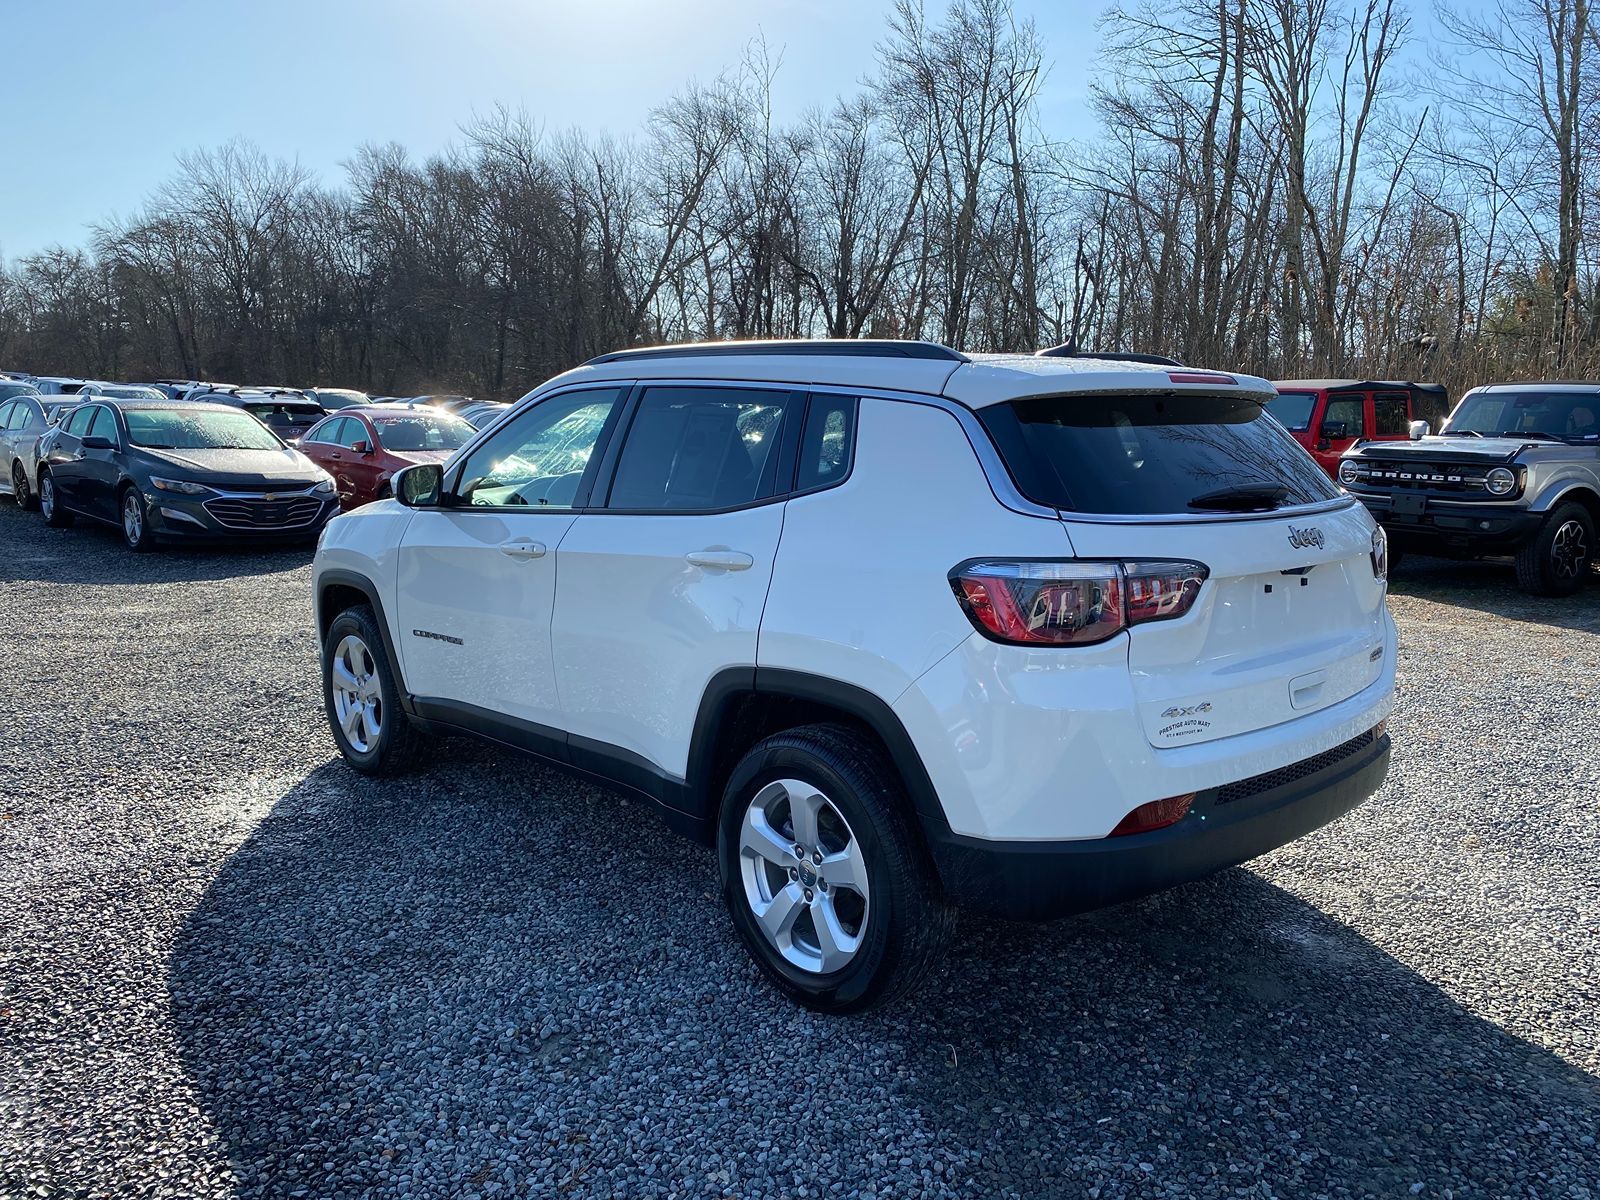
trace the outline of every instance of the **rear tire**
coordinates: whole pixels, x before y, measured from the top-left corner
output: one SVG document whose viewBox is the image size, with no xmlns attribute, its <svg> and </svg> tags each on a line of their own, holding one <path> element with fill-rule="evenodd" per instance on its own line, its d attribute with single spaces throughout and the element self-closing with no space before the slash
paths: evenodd
<svg viewBox="0 0 1600 1200">
<path fill-rule="evenodd" d="M 860 1011 L 909 995 L 941 958 L 953 928 L 953 917 L 911 818 L 909 801 L 899 775 L 874 743 L 851 727 L 831 724 L 806 726 L 769 737 L 750 750 L 735 769 L 724 793 L 718 827 L 718 859 L 725 901 L 738 934 L 764 975 L 790 998 L 807 1007 L 832 1014 Z"/>
<path fill-rule="evenodd" d="M 34 495 L 28 483 L 26 472 L 20 462 L 14 462 L 12 469 L 12 477 L 13 495 L 19 509 L 26 511 L 36 511 L 39 506 L 38 498 Z"/>
<path fill-rule="evenodd" d="M 1574 502 L 1560 506 L 1550 513 L 1536 535 L 1520 548 L 1515 559 L 1518 585 L 1524 591 L 1537 596 L 1556 597 L 1572 595 L 1580 589 L 1588 578 L 1595 551 L 1595 528 L 1587 510 Z"/>
<path fill-rule="evenodd" d="M 376 617 L 367 605 L 358 605 L 340 612 L 331 623 L 323 642 L 322 673 L 325 710 L 336 745 L 347 763 L 358 772 L 374 777 L 403 774 L 417 764 L 426 738 L 403 710 L 395 672 L 388 658 Z"/>
<path fill-rule="evenodd" d="M 63 507 L 57 494 L 52 474 L 47 468 L 41 468 L 39 475 L 40 493 L 40 508 L 47 525 L 53 528 L 66 528 L 74 524 L 74 515 Z"/>
</svg>

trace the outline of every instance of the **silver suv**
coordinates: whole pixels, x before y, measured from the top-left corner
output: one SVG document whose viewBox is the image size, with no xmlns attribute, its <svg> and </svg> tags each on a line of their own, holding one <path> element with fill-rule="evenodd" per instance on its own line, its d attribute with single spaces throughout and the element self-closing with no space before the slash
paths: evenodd
<svg viewBox="0 0 1600 1200">
<path fill-rule="evenodd" d="M 1473 389 L 1462 398 L 1440 435 L 1406 443 L 1386 442 L 1355 445 L 1339 462 L 1339 483 L 1360 498 L 1389 534 L 1392 560 L 1405 550 L 1456 558 L 1514 555 L 1519 586 L 1535 595 L 1558 596 L 1576 593 L 1590 573 L 1600 519 L 1600 382 L 1497 383 Z"/>
</svg>

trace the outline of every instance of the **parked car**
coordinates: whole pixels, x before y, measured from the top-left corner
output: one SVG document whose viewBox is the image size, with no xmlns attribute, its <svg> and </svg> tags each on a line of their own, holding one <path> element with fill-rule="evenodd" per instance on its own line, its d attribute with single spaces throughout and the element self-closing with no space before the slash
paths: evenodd
<svg viewBox="0 0 1600 1200">
<path fill-rule="evenodd" d="M 230 406 L 164 400 L 92 402 L 79 405 L 40 442 L 39 505 L 48 524 L 63 528 L 80 516 L 119 526 L 129 549 L 143 552 L 166 540 L 310 541 L 337 510 L 333 479 L 252 416 Z"/>
<path fill-rule="evenodd" d="M 355 405 L 367 405 L 373 402 L 366 393 L 351 389 L 328 388 L 304 389 L 306 397 L 315 402 L 327 412 L 331 412 Z"/>
<path fill-rule="evenodd" d="M 456 415 L 476 428 L 481 429 L 512 407 L 502 402 L 480 401 L 457 410 Z"/>
<path fill-rule="evenodd" d="M 74 394 L 81 399 L 90 396 L 95 396 L 112 399 L 146 399 L 157 400 L 167 398 L 161 390 L 150 385 L 126 384 L 89 380 L 82 383 Z"/>
<path fill-rule="evenodd" d="M 448 413 L 422 408 L 360 405 L 332 415 L 309 431 L 299 443 L 300 451 L 334 477 L 342 508 L 348 510 L 392 495 L 391 478 L 395 472 L 420 462 L 443 462 L 473 435 L 475 427 Z"/>
<path fill-rule="evenodd" d="M 159 379 L 142 385 L 154 388 L 169 399 L 183 399 L 191 392 L 198 390 L 209 390 L 222 389 L 232 386 L 224 383 L 182 379 Z"/>
<path fill-rule="evenodd" d="M 1596 531 L 1600 526 L 1600 382 L 1497 383 L 1468 391 L 1440 434 L 1406 444 L 1367 444 L 1354 447 L 1339 464 L 1339 481 L 1362 501 L 1389 533 L 1397 552 L 1412 551 L 1460 559 L 1513 555 L 1519 587 L 1537 596 L 1560 596 L 1574 594 L 1588 579 L 1596 554 Z"/>
<path fill-rule="evenodd" d="M 954 906 L 1042 918 L 1118 902 L 1243 861 L 1326 823 L 1367 798 L 1386 774 L 1397 635 L 1387 612 L 1385 538 L 1360 503 L 1340 491 L 1266 411 L 1272 385 L 1251 377 L 1151 364 L 963 354 L 925 342 L 721 343 L 606 354 L 541 386 L 450 458 L 397 473 L 394 498 L 333 519 L 319 546 L 312 574 L 328 720 L 345 761 L 369 775 L 403 771 L 429 729 L 473 732 L 609 780 L 653 803 L 675 827 L 716 846 L 724 899 L 738 934 L 768 978 L 797 1001 L 834 1012 L 856 1009 L 907 991 L 939 955 Z"/>
<path fill-rule="evenodd" d="M 1276 380 L 1277 395 L 1269 404 L 1269 410 L 1330 475 L 1335 477 L 1341 456 L 1358 441 L 1401 441 L 1424 435 L 1441 421 L 1448 408 L 1447 393 L 1441 385 L 1400 381 L 1369 381 L 1352 379 Z"/>
<path fill-rule="evenodd" d="M 295 445 L 305 433 L 319 422 L 326 414 L 323 408 L 300 391 L 289 389 L 272 391 L 230 387 L 189 393 L 187 400 L 227 405 L 241 409 L 258 418 L 289 445 Z"/>
<path fill-rule="evenodd" d="M 38 388 L 32 381 L 0 376 L 0 402 L 17 396 L 31 395 L 36 396 L 40 394 Z"/>
<path fill-rule="evenodd" d="M 43 396 L 34 391 L 0 399 L 0 492 L 8 492 L 20 507 L 29 510 L 37 509 L 38 443 L 60 415 L 80 402 L 73 396 Z M 0 389 L 0 398 L 6 394 Z"/>
<path fill-rule="evenodd" d="M 81 378 L 38 376 L 33 378 L 32 382 L 40 393 L 46 395 L 74 395 L 88 381 Z"/>
</svg>

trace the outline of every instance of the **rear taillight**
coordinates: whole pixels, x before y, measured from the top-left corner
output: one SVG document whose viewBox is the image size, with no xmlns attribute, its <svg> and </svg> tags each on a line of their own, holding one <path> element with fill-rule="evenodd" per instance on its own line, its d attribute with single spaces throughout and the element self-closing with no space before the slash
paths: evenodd
<svg viewBox="0 0 1600 1200">
<path fill-rule="evenodd" d="M 1209 571 L 1199 563 L 1171 561 L 1030 561 L 996 560 L 965 563 L 950 574 L 954 594 L 977 629 L 994 640 L 1028 645 L 1082 645 L 1102 642 L 1131 625 L 1180 617 L 1190 610 Z"/>
<path fill-rule="evenodd" d="M 1149 832 L 1177 823 L 1187 814 L 1195 797 L 1195 793 L 1191 793 L 1146 803 L 1130 811 L 1108 836 L 1119 836 Z"/>
<path fill-rule="evenodd" d="M 1381 525 L 1374 529 L 1371 538 L 1371 550 L 1370 554 L 1373 573 L 1377 580 L 1386 582 L 1389 569 L 1388 535 Z"/>
</svg>

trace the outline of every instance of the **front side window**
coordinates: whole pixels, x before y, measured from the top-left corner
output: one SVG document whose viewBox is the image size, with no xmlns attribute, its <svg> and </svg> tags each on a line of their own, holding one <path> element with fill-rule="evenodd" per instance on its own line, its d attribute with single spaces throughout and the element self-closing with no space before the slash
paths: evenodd
<svg viewBox="0 0 1600 1200">
<path fill-rule="evenodd" d="M 715 511 L 737 507 L 774 495 L 782 423 L 791 402 L 787 391 L 727 388 L 663 387 L 646 391 L 626 435 L 607 505 L 610 509 L 654 512 Z"/>
<path fill-rule="evenodd" d="M 353 418 L 344 418 L 341 423 L 335 438 L 338 445 L 345 448 L 353 449 L 359 443 L 365 442 L 370 444 L 371 438 L 370 432 L 361 421 Z"/>
<path fill-rule="evenodd" d="M 1403 437 L 1409 435 L 1409 406 L 1405 396 L 1392 396 L 1384 395 L 1374 397 L 1374 409 L 1375 437 Z"/>
<path fill-rule="evenodd" d="M 1023 494 L 1042 505 L 1082 513 L 1140 515 L 1261 510 L 1337 499 L 1339 492 L 1319 466 L 1256 399 L 1242 396 L 1166 395 L 1101 396 L 1066 395 L 1022 400 L 980 408 L 979 415 Z"/>
<path fill-rule="evenodd" d="M 572 508 L 604 428 L 626 389 L 620 387 L 565 392 L 541 401 L 501 427 L 465 460 L 455 490 L 457 501 L 470 507 L 534 507 L 542 509 Z"/>
<path fill-rule="evenodd" d="M 92 421 L 88 428 L 88 435 L 105 438 L 113 443 L 118 442 L 118 434 L 115 417 L 110 410 L 102 406 L 94 406 Z"/>
<path fill-rule="evenodd" d="M 1321 432 L 1323 437 L 1359 438 L 1364 436 L 1364 418 L 1365 402 L 1363 397 L 1347 397 L 1331 398 L 1324 413 Z M 1339 433 L 1337 427 L 1342 425 L 1343 432 Z"/>
<path fill-rule="evenodd" d="M 66 432 L 76 437 L 81 437 L 86 434 L 94 414 L 94 409 L 85 407 L 74 411 L 69 418 L 66 427 Z"/>
</svg>

